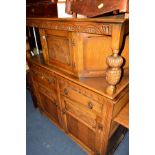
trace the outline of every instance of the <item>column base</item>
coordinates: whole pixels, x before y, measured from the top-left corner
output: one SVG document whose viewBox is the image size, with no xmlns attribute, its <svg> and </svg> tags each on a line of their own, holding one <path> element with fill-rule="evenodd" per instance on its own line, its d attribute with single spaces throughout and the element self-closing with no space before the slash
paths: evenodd
<svg viewBox="0 0 155 155">
<path fill-rule="evenodd" d="M 106 90 L 107 94 L 112 95 L 116 92 L 116 87 L 112 85 L 109 85 Z"/>
</svg>

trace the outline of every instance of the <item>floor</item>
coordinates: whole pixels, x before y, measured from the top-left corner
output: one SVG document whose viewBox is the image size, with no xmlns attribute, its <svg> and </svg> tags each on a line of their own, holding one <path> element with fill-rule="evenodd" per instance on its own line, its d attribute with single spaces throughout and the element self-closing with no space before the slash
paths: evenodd
<svg viewBox="0 0 155 155">
<path fill-rule="evenodd" d="M 127 132 L 124 138 L 117 149 L 116 150 L 114 154 L 115 155 L 129 155 L 129 132 Z"/>
<path fill-rule="evenodd" d="M 27 89 L 26 94 L 26 143 L 26 155 L 87 155 L 85 151 L 77 144 L 73 141 L 59 129 L 53 124 L 51 122 L 48 118 L 41 114 L 38 110 L 33 107 L 33 104 L 30 92 Z M 128 143 L 129 135 L 127 134 L 128 135 L 124 138 L 124 142 L 119 146 L 114 155 L 127 155 L 129 154 L 129 150 Z"/>
</svg>

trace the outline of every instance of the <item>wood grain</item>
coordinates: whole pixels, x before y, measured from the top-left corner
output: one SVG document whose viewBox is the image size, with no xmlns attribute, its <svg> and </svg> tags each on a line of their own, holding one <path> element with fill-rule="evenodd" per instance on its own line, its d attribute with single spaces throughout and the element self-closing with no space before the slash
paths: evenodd
<svg viewBox="0 0 155 155">
<path fill-rule="evenodd" d="M 125 89 L 128 88 L 129 81 L 128 80 L 128 75 L 124 75 L 120 83 L 118 84 L 117 89 L 115 93 L 111 95 L 106 93 L 106 89 L 108 85 L 105 79 L 105 77 L 95 78 L 80 78 L 80 79 L 75 77 L 54 67 L 46 65 L 45 61 L 44 60 L 42 53 L 41 55 L 36 56 L 29 60 L 29 63 L 31 63 L 31 66 L 35 67 L 38 71 L 41 68 L 49 72 L 52 72 L 56 74 L 59 78 L 61 77 L 67 79 L 68 81 L 72 81 L 72 82 L 82 86 L 90 90 L 110 99 L 113 99 L 121 92 Z"/>
</svg>

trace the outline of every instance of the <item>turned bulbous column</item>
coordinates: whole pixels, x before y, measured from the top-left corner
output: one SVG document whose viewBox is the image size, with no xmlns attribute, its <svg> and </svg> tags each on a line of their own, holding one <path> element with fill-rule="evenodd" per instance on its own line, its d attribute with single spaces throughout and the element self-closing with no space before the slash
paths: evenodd
<svg viewBox="0 0 155 155">
<path fill-rule="evenodd" d="M 107 63 L 109 66 L 109 67 L 106 72 L 106 79 L 109 85 L 106 90 L 107 93 L 110 94 L 114 94 L 116 89 L 116 84 L 119 83 L 121 76 L 122 71 L 121 68 L 120 68 L 123 63 L 123 58 L 117 54 L 114 54 L 108 57 L 107 58 Z"/>
<path fill-rule="evenodd" d="M 123 58 L 119 55 L 122 44 L 124 33 L 124 28 L 122 24 L 116 24 L 118 25 L 113 25 L 112 34 L 112 50 L 113 54 L 112 55 L 107 57 L 106 61 L 108 66 L 106 73 L 106 80 L 108 84 L 108 87 L 106 88 L 106 92 L 111 95 L 113 95 L 116 91 L 116 86 L 120 81 L 122 73 L 122 71 L 121 67 L 123 63 Z"/>
</svg>

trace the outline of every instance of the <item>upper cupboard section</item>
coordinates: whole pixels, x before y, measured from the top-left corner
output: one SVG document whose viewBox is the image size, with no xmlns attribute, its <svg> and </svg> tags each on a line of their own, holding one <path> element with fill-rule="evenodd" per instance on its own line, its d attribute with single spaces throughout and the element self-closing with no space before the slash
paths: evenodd
<svg viewBox="0 0 155 155">
<path fill-rule="evenodd" d="M 75 76 L 78 77 L 100 77 L 105 75 L 105 72 L 108 66 L 107 67 L 106 59 L 108 56 L 112 54 L 111 43 L 111 36 L 107 35 L 91 34 L 88 33 L 72 32 L 60 30 L 40 29 L 40 33 L 41 41 L 43 49 L 43 53 L 45 60 L 46 63 Z M 124 45 L 122 54 L 125 58 L 125 60 L 128 60 L 128 37 L 125 37 Z M 128 68 L 128 62 L 126 62 L 124 68 Z"/>
</svg>

